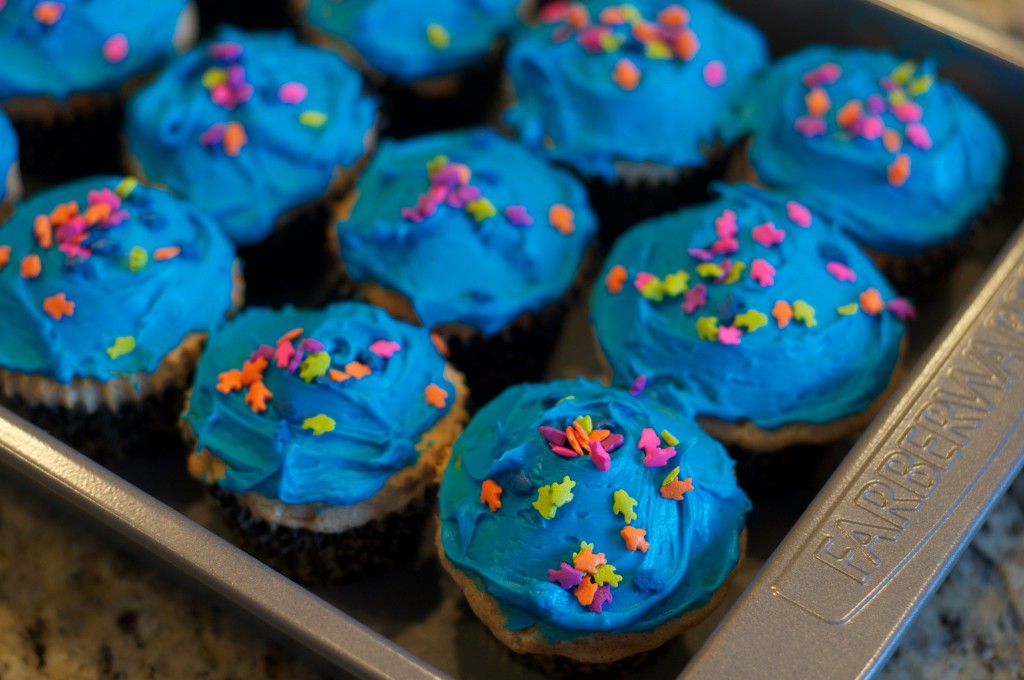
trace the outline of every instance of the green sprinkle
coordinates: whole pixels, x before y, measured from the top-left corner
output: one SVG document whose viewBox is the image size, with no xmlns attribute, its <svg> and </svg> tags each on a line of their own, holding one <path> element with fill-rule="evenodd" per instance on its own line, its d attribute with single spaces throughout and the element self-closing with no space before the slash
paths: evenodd
<svg viewBox="0 0 1024 680">
<path fill-rule="evenodd" d="M 138 272 L 145 268 L 148 262 L 148 254 L 146 250 L 139 246 L 135 246 L 129 251 L 128 264 L 130 271 L 134 272 Z"/>
<path fill-rule="evenodd" d="M 334 430 L 336 424 L 333 419 L 324 414 L 319 414 L 315 416 L 305 419 L 302 425 L 303 429 L 312 430 L 314 436 L 319 436 L 323 434 Z"/>
<path fill-rule="evenodd" d="M 106 349 L 106 352 L 111 359 L 116 359 L 133 351 L 136 346 L 135 338 L 131 336 L 122 336 L 116 338 L 114 344 Z"/>
</svg>

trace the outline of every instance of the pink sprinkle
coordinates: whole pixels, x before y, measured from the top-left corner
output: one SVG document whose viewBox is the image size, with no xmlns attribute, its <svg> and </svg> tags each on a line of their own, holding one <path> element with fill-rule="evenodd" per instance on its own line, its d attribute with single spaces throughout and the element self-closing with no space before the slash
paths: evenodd
<svg viewBox="0 0 1024 680">
<path fill-rule="evenodd" d="M 386 340 L 378 340 L 370 345 L 369 350 L 372 353 L 384 359 L 389 359 L 397 352 L 401 350 L 401 346 L 397 342 Z"/>
<path fill-rule="evenodd" d="M 851 268 L 844 264 L 836 261 L 831 261 L 825 266 L 828 272 L 839 281 L 844 282 L 851 282 L 856 281 L 856 274 Z"/>
<path fill-rule="evenodd" d="M 637 396 L 642 393 L 645 388 L 647 383 L 647 379 L 645 374 L 640 374 L 635 378 L 628 391 L 633 396 Z M 614 450 L 608 445 L 607 450 L 610 451 Z M 611 435 L 615 437 L 619 435 Z"/>
<path fill-rule="evenodd" d="M 825 120 L 809 116 L 802 116 L 795 121 L 794 128 L 801 134 L 806 137 L 815 137 L 824 135 L 827 131 L 827 126 Z"/>
<path fill-rule="evenodd" d="M 558 446 L 563 446 L 566 441 L 566 436 L 564 431 L 559 429 L 547 426 L 540 426 L 539 429 L 540 434 L 551 444 Z"/>
<path fill-rule="evenodd" d="M 278 96 L 279 100 L 288 104 L 299 104 L 307 98 L 308 94 L 308 89 L 304 84 L 297 82 L 289 82 L 284 84 L 278 89 Z"/>
<path fill-rule="evenodd" d="M 913 304 L 904 298 L 895 298 L 887 302 L 887 309 L 898 318 L 903 321 L 910 321 L 916 319 L 917 315 L 917 311 Z"/>
<path fill-rule="evenodd" d="M 242 55 L 242 45 L 236 42 L 222 42 L 210 45 L 208 49 L 208 57 L 221 60 L 231 60 L 236 59 Z"/>
<path fill-rule="evenodd" d="M 752 229 L 752 238 L 759 244 L 765 247 L 769 247 L 781 243 L 785 237 L 785 231 L 775 227 L 774 223 L 767 222 Z"/>
<path fill-rule="evenodd" d="M 883 121 L 880 117 L 872 115 L 860 117 L 855 125 L 855 129 L 858 134 L 865 139 L 872 140 L 880 138 L 884 132 L 885 126 Z"/>
<path fill-rule="evenodd" d="M 724 345 L 736 345 L 740 344 L 740 339 L 742 335 L 742 331 L 738 328 L 734 326 L 720 326 L 718 329 L 718 341 Z"/>
<path fill-rule="evenodd" d="M 212 146 L 218 144 L 223 138 L 226 127 L 225 123 L 215 123 L 200 135 L 200 144 L 204 146 Z"/>
<path fill-rule="evenodd" d="M 751 264 L 751 278 L 763 287 L 768 287 L 774 285 L 774 277 L 776 270 L 772 265 L 765 260 L 760 258 L 754 260 Z"/>
<path fill-rule="evenodd" d="M 706 262 L 712 260 L 715 255 L 712 251 L 713 250 L 694 248 L 687 249 L 687 253 L 699 261 Z"/>
<path fill-rule="evenodd" d="M 644 287 L 648 282 L 654 278 L 654 275 L 648 272 L 638 272 L 635 277 L 634 284 L 635 288 L 639 291 L 642 291 Z"/>
<path fill-rule="evenodd" d="M 569 7 L 569 2 L 565 0 L 551 3 L 541 8 L 539 12 L 539 20 L 545 23 L 560 21 L 566 17 Z"/>
<path fill-rule="evenodd" d="M 898 86 L 892 78 L 887 76 L 879 80 L 879 84 L 882 89 L 888 92 L 895 90 Z"/>
<path fill-rule="evenodd" d="M 301 340 L 299 347 L 303 351 L 312 354 L 322 353 L 325 349 L 325 345 L 321 341 L 311 338 L 305 338 Z"/>
<path fill-rule="evenodd" d="M 612 602 L 612 595 L 610 586 L 606 584 L 599 587 L 596 591 L 589 607 L 590 610 L 596 613 L 601 613 L 604 604 Z"/>
<path fill-rule="evenodd" d="M 841 69 L 838 64 L 830 63 L 823 64 L 812 70 L 805 73 L 802 79 L 804 85 L 811 88 L 823 85 L 827 85 L 835 83 L 841 75 Z"/>
<path fill-rule="evenodd" d="M 413 208 L 403 207 L 400 211 L 401 217 L 406 220 L 416 223 L 422 222 L 425 218 L 417 209 Z"/>
<path fill-rule="evenodd" d="M 561 446 L 550 444 L 549 445 L 553 452 L 560 456 L 568 458 L 574 458 L 578 456 L 575 450 Z"/>
<path fill-rule="evenodd" d="M 724 238 L 737 235 L 738 230 L 736 213 L 726 208 L 720 216 L 715 219 L 715 226 L 717 237 Z"/>
<path fill-rule="evenodd" d="M 602 446 L 606 452 L 611 453 L 621 447 L 624 442 L 624 437 L 620 434 L 611 434 L 601 442 Z"/>
<path fill-rule="evenodd" d="M 124 60 L 128 53 L 128 42 L 126 36 L 122 34 L 115 34 L 106 40 L 102 47 L 102 53 L 105 59 L 111 63 L 118 63 Z"/>
<path fill-rule="evenodd" d="M 643 463 L 645 467 L 662 467 L 666 465 L 669 460 L 675 456 L 677 452 L 674 447 L 661 447 L 655 446 L 644 449 L 645 455 Z"/>
<path fill-rule="evenodd" d="M 722 85 L 726 82 L 726 69 L 724 63 L 719 60 L 715 60 L 708 63 L 703 70 L 703 76 L 706 84 L 712 87 L 718 87 Z"/>
<path fill-rule="evenodd" d="M 912 122 L 917 122 L 921 120 L 923 113 L 920 105 L 915 102 L 910 101 L 904 103 L 892 106 L 892 111 L 898 120 L 905 123 Z"/>
<path fill-rule="evenodd" d="M 284 341 L 277 346 L 274 356 L 276 365 L 279 368 L 286 368 L 294 356 L 295 352 L 294 347 L 290 341 Z"/>
<path fill-rule="evenodd" d="M 600 26 L 589 28 L 584 30 L 577 36 L 577 40 L 581 47 L 589 52 L 596 53 L 604 52 L 601 41 L 602 34 L 610 33 L 606 27 Z"/>
<path fill-rule="evenodd" d="M 812 215 L 808 208 L 797 202 L 791 200 L 786 203 L 787 212 L 790 220 L 800 227 L 806 228 L 810 226 L 812 222 Z"/>
<path fill-rule="evenodd" d="M 597 468 L 602 471 L 608 471 L 610 468 L 610 457 L 603 447 L 601 442 L 594 441 L 589 443 L 591 448 L 590 454 L 590 458 Z"/>
<path fill-rule="evenodd" d="M 715 283 L 723 283 L 730 275 L 734 265 L 731 259 L 726 258 L 718 264 L 722 271 L 721 275 L 714 280 Z"/>
<path fill-rule="evenodd" d="M 867 108 L 870 113 L 874 115 L 880 115 L 886 111 L 886 104 L 884 98 L 878 94 L 872 94 L 867 97 L 866 102 Z"/>
<path fill-rule="evenodd" d="M 571 36 L 571 31 L 564 27 L 559 27 L 554 30 L 551 35 L 552 41 L 556 43 L 561 43 L 567 41 Z"/>
<path fill-rule="evenodd" d="M 97 190 L 90 190 L 87 195 L 87 201 L 89 206 L 100 204 L 109 205 L 114 212 L 121 207 L 121 198 L 113 191 L 107 188 Z"/>
<path fill-rule="evenodd" d="M 737 252 L 739 249 L 738 239 L 731 237 L 724 237 L 712 244 L 711 252 L 715 254 L 731 254 Z"/>
<path fill-rule="evenodd" d="M 692 314 L 696 311 L 705 307 L 707 303 L 707 287 L 702 283 L 687 291 L 684 295 L 684 301 L 681 308 L 688 314 Z"/>
<path fill-rule="evenodd" d="M 661 442 L 660 438 L 652 428 L 643 428 L 640 439 L 638 443 L 637 448 L 641 450 L 648 451 L 655 450 L 660 446 Z"/>
<path fill-rule="evenodd" d="M 908 140 L 915 146 L 924 150 L 932 149 L 933 142 L 926 127 L 919 123 L 910 123 L 906 125 L 905 134 Z"/>
<path fill-rule="evenodd" d="M 265 344 L 263 344 L 258 349 L 251 353 L 250 360 L 264 359 L 268 360 L 274 357 L 275 353 L 275 348 Z"/>
<path fill-rule="evenodd" d="M 531 226 L 534 220 L 528 213 L 526 207 L 521 205 L 513 205 L 507 207 L 504 212 L 506 218 L 513 226 Z"/>
</svg>

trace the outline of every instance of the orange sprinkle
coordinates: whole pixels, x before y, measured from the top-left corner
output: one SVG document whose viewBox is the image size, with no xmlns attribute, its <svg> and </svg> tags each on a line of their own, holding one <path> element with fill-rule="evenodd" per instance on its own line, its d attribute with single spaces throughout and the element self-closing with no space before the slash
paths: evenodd
<svg viewBox="0 0 1024 680">
<path fill-rule="evenodd" d="M 56 320 L 60 320 L 63 316 L 72 316 L 74 312 L 75 303 L 66 299 L 65 293 L 60 293 L 44 298 L 43 308 L 46 313 Z"/>
<path fill-rule="evenodd" d="M 52 225 L 49 219 L 46 215 L 38 215 L 35 219 L 33 229 L 34 237 L 41 248 L 48 249 L 52 247 L 53 243 L 53 234 Z"/>
<path fill-rule="evenodd" d="M 62 224 L 72 217 L 79 215 L 79 207 L 76 201 L 71 201 L 67 203 L 60 204 L 51 211 L 50 216 L 51 223 L 58 225 Z"/>
<path fill-rule="evenodd" d="M 425 388 L 424 395 L 425 400 L 428 404 L 437 408 L 441 408 L 445 407 L 447 402 L 448 392 L 439 386 L 433 383 L 432 383 Z"/>
<path fill-rule="evenodd" d="M 571 424 L 574 431 L 580 444 L 585 451 L 589 453 L 591 449 L 589 441 L 589 435 L 585 430 L 580 423 L 575 421 Z"/>
<path fill-rule="evenodd" d="M 886 308 L 879 292 L 873 288 L 869 288 L 860 294 L 859 298 L 861 309 L 866 313 L 873 316 L 879 314 Z"/>
<path fill-rule="evenodd" d="M 110 217 L 112 210 L 110 205 L 106 203 L 98 203 L 88 207 L 84 215 L 86 222 L 92 225 L 105 221 Z"/>
<path fill-rule="evenodd" d="M 676 479 L 660 487 L 660 492 L 661 496 L 667 499 L 681 501 L 685 493 L 693 490 L 692 478 L 681 479 Z"/>
<path fill-rule="evenodd" d="M 267 407 L 266 403 L 273 395 L 266 387 L 262 381 L 258 381 L 251 384 L 245 398 L 246 404 L 249 405 L 252 411 L 257 413 L 265 411 Z"/>
<path fill-rule="evenodd" d="M 329 369 L 328 374 L 331 380 L 338 382 L 343 382 L 351 377 L 343 371 L 336 369 Z"/>
<path fill-rule="evenodd" d="M 656 38 L 658 34 L 654 26 L 646 22 L 636 22 L 632 27 L 632 36 L 638 41 L 645 44 Z"/>
<path fill-rule="evenodd" d="M 57 22 L 62 16 L 64 11 L 64 4 L 57 2 L 39 2 L 33 9 L 33 17 L 40 23 L 47 26 L 51 26 Z"/>
<path fill-rule="evenodd" d="M 661 10 L 657 15 L 657 21 L 664 26 L 672 28 L 679 28 L 686 25 L 690 19 L 689 12 L 684 8 L 677 5 L 673 5 Z"/>
<path fill-rule="evenodd" d="M 296 339 L 302 335 L 305 329 L 301 328 L 294 328 L 283 335 L 279 338 L 275 344 L 278 345 L 282 344 L 284 342 L 289 342 Z"/>
<path fill-rule="evenodd" d="M 837 114 L 837 122 L 844 128 L 852 125 L 863 115 L 863 106 L 858 100 L 851 100 L 841 107 Z"/>
<path fill-rule="evenodd" d="M 180 246 L 169 246 L 167 247 L 163 247 L 157 248 L 154 252 L 154 261 L 163 261 L 175 258 L 180 254 L 181 250 Z"/>
<path fill-rule="evenodd" d="M 503 488 L 491 479 L 483 481 L 480 501 L 487 504 L 491 512 L 494 512 L 502 506 L 500 498 Z"/>
<path fill-rule="evenodd" d="M 593 579 L 588 577 L 577 586 L 574 593 L 580 604 L 584 606 L 589 606 L 592 602 L 598 587 L 596 583 Z"/>
<path fill-rule="evenodd" d="M 615 264 L 609 271 L 605 279 L 605 286 L 609 293 L 614 295 L 619 293 L 628 277 L 628 271 L 622 264 Z"/>
<path fill-rule="evenodd" d="M 571 426 L 565 429 L 567 441 L 573 450 L 579 455 L 584 455 L 582 445 L 576 432 Z"/>
<path fill-rule="evenodd" d="M 589 12 L 586 6 L 578 2 L 570 5 L 566 13 L 565 20 L 568 25 L 576 29 L 582 28 L 588 25 L 590 20 Z"/>
<path fill-rule="evenodd" d="M 606 429 L 602 429 L 598 430 L 592 430 L 589 435 L 589 440 L 592 442 L 601 442 L 605 439 L 610 435 L 610 431 Z"/>
<path fill-rule="evenodd" d="M 561 233 L 567 235 L 573 233 L 575 229 L 574 218 L 574 213 L 570 208 L 562 204 L 553 204 L 549 211 L 549 221 L 552 226 Z"/>
<path fill-rule="evenodd" d="M 777 321 L 779 328 L 785 328 L 793 318 L 793 311 L 791 305 L 787 302 L 783 300 L 779 300 L 774 305 L 771 313 L 774 319 Z"/>
<path fill-rule="evenodd" d="M 238 156 L 241 149 L 248 141 L 244 128 L 241 124 L 236 121 L 229 122 L 224 131 L 222 142 L 226 154 L 233 157 Z"/>
<path fill-rule="evenodd" d="M 700 45 L 699 41 L 695 33 L 691 29 L 686 29 L 674 38 L 674 48 L 679 57 L 685 61 L 691 61 L 699 50 Z"/>
<path fill-rule="evenodd" d="M 897 130 L 891 129 L 886 129 L 883 134 L 883 144 L 887 151 L 893 153 L 897 153 L 902 146 L 902 135 Z"/>
<path fill-rule="evenodd" d="M 645 540 L 646 531 L 637 527 L 625 526 L 620 532 L 628 550 L 634 552 L 638 549 L 645 554 L 649 547 L 649 542 Z"/>
<path fill-rule="evenodd" d="M 247 386 L 262 381 L 263 373 L 268 364 L 267 358 L 258 357 L 254 360 L 246 360 L 243 365 L 241 372 L 241 382 Z"/>
<path fill-rule="evenodd" d="M 227 394 L 241 389 L 243 385 L 242 376 L 242 372 L 236 369 L 233 369 L 223 372 L 218 375 L 218 383 L 216 389 L 223 394 Z"/>
<path fill-rule="evenodd" d="M 823 88 L 817 87 L 810 91 L 805 97 L 805 104 L 810 115 L 819 118 L 823 116 L 831 109 L 832 103 L 826 91 Z"/>
<path fill-rule="evenodd" d="M 911 171 L 911 161 L 909 156 L 905 154 L 899 154 L 887 170 L 887 177 L 890 184 L 895 187 L 900 187 L 904 185 L 909 178 Z"/>
<path fill-rule="evenodd" d="M 573 562 L 573 566 L 578 570 L 583 571 L 589 574 L 595 574 L 598 567 L 606 563 L 605 553 L 593 553 L 590 548 L 585 548 L 575 555 Z"/>
<path fill-rule="evenodd" d="M 41 272 L 41 261 L 39 256 L 35 254 L 30 254 L 23 258 L 20 265 L 20 272 L 22 277 L 28 279 L 33 279 L 39 276 Z"/>
<path fill-rule="evenodd" d="M 11 247 L 8 245 L 2 245 L 0 248 L 0 271 L 7 265 L 10 260 L 11 251 Z"/>
<path fill-rule="evenodd" d="M 612 75 L 613 81 L 622 89 L 628 91 L 635 90 L 639 84 L 641 77 L 641 72 L 637 66 L 627 59 L 621 59 L 617 62 Z"/>
<path fill-rule="evenodd" d="M 599 15 L 599 19 L 602 24 L 609 25 L 619 25 L 627 22 L 627 18 L 620 7 L 612 6 L 614 7 L 608 7 L 602 10 Z"/>
<path fill-rule="evenodd" d="M 431 332 L 430 336 L 431 340 L 439 354 L 446 358 L 450 355 L 450 351 L 446 341 L 442 336 L 435 332 Z"/>
<path fill-rule="evenodd" d="M 356 379 L 361 379 L 371 374 L 372 370 L 369 366 L 361 362 L 353 361 L 345 365 L 344 369 L 347 374 Z"/>
</svg>

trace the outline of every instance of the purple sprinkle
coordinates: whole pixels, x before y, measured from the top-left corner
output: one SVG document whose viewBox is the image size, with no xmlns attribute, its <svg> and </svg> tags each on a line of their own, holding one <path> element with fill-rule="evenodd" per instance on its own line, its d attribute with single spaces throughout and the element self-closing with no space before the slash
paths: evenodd
<svg viewBox="0 0 1024 680">
<path fill-rule="evenodd" d="M 242 45 L 236 42 L 223 42 L 210 45 L 208 49 L 208 57 L 221 60 L 234 60 L 241 56 L 242 52 Z"/>
<path fill-rule="evenodd" d="M 612 597 L 610 585 L 606 584 L 597 588 L 592 601 L 589 606 L 590 610 L 597 613 L 601 613 L 603 605 L 612 602 Z"/>
<path fill-rule="evenodd" d="M 519 205 L 513 205 L 507 207 L 504 212 L 506 218 L 513 226 L 531 226 L 534 220 L 528 213 L 525 206 Z"/>
<path fill-rule="evenodd" d="M 561 562 L 559 570 L 548 570 L 549 576 L 549 581 L 556 583 L 565 590 L 569 590 L 582 583 L 583 572 L 574 568 L 573 566 L 565 562 Z"/>
<path fill-rule="evenodd" d="M 260 358 L 269 360 L 274 356 L 275 348 L 265 344 L 263 344 L 250 355 L 250 360 L 254 361 Z"/>
<path fill-rule="evenodd" d="M 218 144 L 223 138 L 226 127 L 224 123 L 215 123 L 200 135 L 200 144 L 204 146 L 210 146 Z"/>
<path fill-rule="evenodd" d="M 320 353 L 324 351 L 325 345 L 320 341 L 310 338 L 305 338 L 300 343 L 299 348 L 312 354 Z"/>
<path fill-rule="evenodd" d="M 417 223 L 423 222 L 424 217 L 417 209 L 404 207 L 400 210 L 402 218 Z"/>
<path fill-rule="evenodd" d="M 877 94 L 872 94 L 867 99 L 867 108 L 869 112 L 875 115 L 880 115 L 886 111 L 886 103 L 883 97 Z"/>
<path fill-rule="evenodd" d="M 645 388 L 647 383 L 647 378 L 645 374 L 640 374 L 635 379 L 629 389 L 629 393 L 633 396 L 639 396 Z"/>
<path fill-rule="evenodd" d="M 292 359 L 287 368 L 288 373 L 295 373 L 296 370 L 298 370 L 304 355 L 304 351 L 300 348 L 296 350 L 295 354 Z"/>
<path fill-rule="evenodd" d="M 240 64 L 235 63 L 227 68 L 227 83 L 232 88 L 238 88 L 245 84 L 245 68 Z"/>
<path fill-rule="evenodd" d="M 601 445 L 605 451 L 609 453 L 613 452 L 622 446 L 624 442 L 624 437 L 620 434 L 611 434 L 601 442 Z"/>
<path fill-rule="evenodd" d="M 540 426 L 539 429 L 540 433 L 548 442 L 557 446 L 564 446 L 566 440 L 566 436 L 564 431 L 548 426 Z"/>
<path fill-rule="evenodd" d="M 687 253 L 699 261 L 706 262 L 711 260 L 714 258 L 714 254 L 711 250 L 694 248 L 687 249 Z"/>
<path fill-rule="evenodd" d="M 828 129 L 824 120 L 808 116 L 804 116 L 797 119 L 794 125 L 796 130 L 806 137 L 812 137 L 821 136 L 825 134 Z"/>
</svg>

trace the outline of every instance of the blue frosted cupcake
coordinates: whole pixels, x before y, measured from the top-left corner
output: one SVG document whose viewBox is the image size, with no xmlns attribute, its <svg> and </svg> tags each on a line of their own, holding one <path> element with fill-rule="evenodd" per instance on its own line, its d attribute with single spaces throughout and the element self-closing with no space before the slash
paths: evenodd
<svg viewBox="0 0 1024 680">
<path fill-rule="evenodd" d="M 0 395 L 12 406 L 88 451 L 113 455 L 127 449 L 140 418 L 162 404 L 180 412 L 180 394 L 190 376 L 206 334 L 217 328 L 238 300 L 241 289 L 233 277 L 234 250 L 211 219 L 163 191 L 144 187 L 131 178 L 93 177 L 42 192 L 18 205 L 12 218 L 0 230 L 0 315 L 8 328 L 0 339 Z M 150 436 L 161 423 L 154 422 L 136 429 L 133 436 Z M 173 415 L 163 423 L 171 430 L 176 419 Z"/>
<path fill-rule="evenodd" d="M 431 135 L 399 142 L 385 141 L 340 212 L 336 233 L 343 265 L 365 299 L 406 320 L 434 330 L 450 345 L 453 363 L 464 371 L 480 403 L 507 385 L 541 376 L 561 323 L 560 309 L 567 299 L 596 226 L 582 185 L 568 173 L 550 166 L 521 145 L 503 138 L 491 130 L 479 128 Z"/>
<path fill-rule="evenodd" d="M 6 219 L 13 209 L 14 201 L 20 196 L 22 189 L 21 177 L 19 169 L 19 142 L 15 131 L 6 115 L 0 109 L 0 222 Z"/>
<path fill-rule="evenodd" d="M 578 380 L 512 387 L 476 415 L 456 443 L 440 489 L 439 551 L 442 563 L 462 589 L 475 613 L 499 640 L 515 652 L 544 658 L 561 657 L 584 663 L 606 664 L 651 650 L 702 620 L 719 602 L 744 552 L 744 521 L 751 504 L 735 482 L 733 464 L 721 446 L 689 421 L 650 401 L 588 381 Z"/>
<path fill-rule="evenodd" d="M 612 371 L 614 384 L 633 387 L 673 408 L 691 410 L 701 417 L 702 426 L 720 440 L 754 452 L 771 451 L 796 443 L 823 443 L 859 430 L 868 422 L 897 378 L 906 320 L 914 317 L 914 307 L 896 295 L 868 257 L 822 213 L 813 213 L 798 202 L 745 185 L 719 188 L 719 200 L 643 223 L 623 235 L 613 247 L 591 301 L 591 314 L 601 349 Z"/>
<path fill-rule="evenodd" d="M 297 3 L 301 16 L 300 23 L 312 41 L 334 48 L 360 69 L 383 93 L 387 134 L 402 137 L 442 128 L 452 128 L 481 123 L 486 110 L 495 98 L 503 51 L 507 36 L 518 24 L 520 18 L 531 13 L 534 0 L 490 0 L 483 2 L 464 0 L 437 0 L 409 3 L 402 0 L 303 0 Z"/>
<path fill-rule="evenodd" d="M 587 178 L 598 213 L 615 231 L 632 222 L 704 196 L 704 186 L 721 156 L 721 125 L 731 101 L 743 91 L 750 77 L 768 61 L 763 36 L 751 25 L 709 0 L 693 0 L 679 4 L 650 0 L 629 4 L 600 0 L 592 3 L 558 2 L 543 8 L 541 25 L 517 35 L 506 62 L 511 105 L 502 118 L 524 143 Z"/>
<path fill-rule="evenodd" d="M 210 485 L 225 508 L 243 546 L 281 572 L 303 581 L 324 582 L 353 576 L 381 566 L 416 548 L 416 517 L 421 515 L 467 417 L 462 376 L 445 362 L 426 331 L 393 319 L 380 309 L 348 301 L 317 310 L 249 308 L 212 336 L 199 364 L 183 423 L 195 446 L 188 465 L 192 475 Z"/>
<path fill-rule="evenodd" d="M 841 218 L 853 238 L 873 252 L 893 256 L 914 257 L 964 237 L 969 228 L 999 193 L 1007 154 L 1001 134 L 987 115 L 954 84 L 938 78 L 934 63 L 906 61 L 887 51 L 820 46 L 807 48 L 778 61 L 759 78 L 737 107 L 730 134 L 750 138 L 736 173 L 791 194 L 810 205 Z"/>
</svg>

